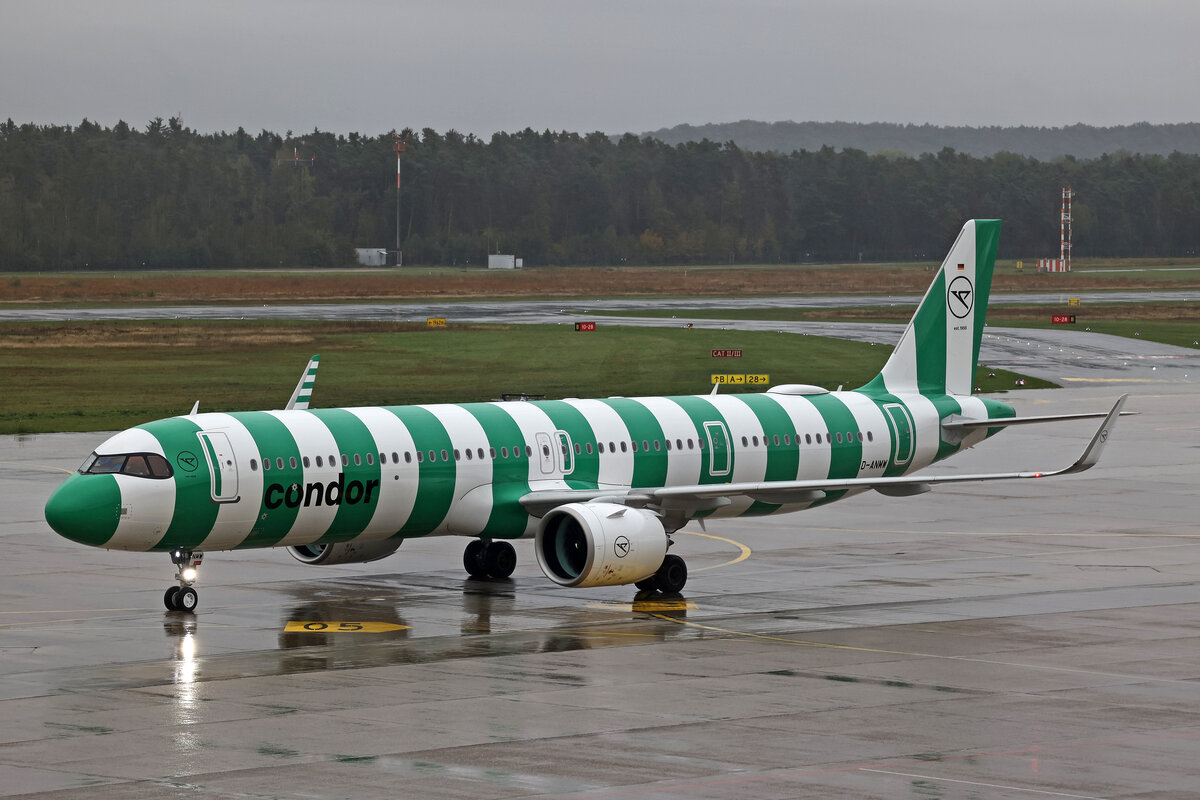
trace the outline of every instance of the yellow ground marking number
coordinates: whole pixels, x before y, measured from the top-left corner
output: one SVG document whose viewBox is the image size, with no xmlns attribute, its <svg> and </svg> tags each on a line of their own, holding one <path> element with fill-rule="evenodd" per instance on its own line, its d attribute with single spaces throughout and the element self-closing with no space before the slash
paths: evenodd
<svg viewBox="0 0 1200 800">
<path fill-rule="evenodd" d="M 285 626 L 284 631 L 290 633 L 385 633 L 411 629 L 411 626 L 377 622 L 335 622 L 313 621 L 290 621 Z"/>
</svg>

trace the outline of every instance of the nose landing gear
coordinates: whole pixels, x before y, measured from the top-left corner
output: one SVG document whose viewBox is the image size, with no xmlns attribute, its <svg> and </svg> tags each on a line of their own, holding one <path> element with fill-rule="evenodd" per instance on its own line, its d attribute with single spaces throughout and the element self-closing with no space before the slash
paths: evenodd
<svg viewBox="0 0 1200 800">
<path fill-rule="evenodd" d="M 175 577 L 179 582 L 178 586 L 169 587 L 164 594 L 164 605 L 168 611 L 176 611 L 193 612 L 198 604 L 198 592 L 192 587 L 198 576 L 198 570 L 203 558 L 203 553 L 190 551 L 176 550 L 171 553 L 171 559 L 177 570 Z"/>
</svg>

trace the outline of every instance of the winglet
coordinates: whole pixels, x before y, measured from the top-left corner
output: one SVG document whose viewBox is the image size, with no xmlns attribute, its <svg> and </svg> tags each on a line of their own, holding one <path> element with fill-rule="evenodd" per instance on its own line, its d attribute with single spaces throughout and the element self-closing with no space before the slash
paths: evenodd
<svg viewBox="0 0 1200 800">
<path fill-rule="evenodd" d="M 312 355 L 303 374 L 284 410 L 304 410 L 308 409 L 319 363 L 319 355 Z"/>
<path fill-rule="evenodd" d="M 1102 451 L 1117 421 L 1121 415 L 1121 410 L 1129 395 L 1125 394 L 1118 398 L 1113 407 L 1105 417 L 1083 453 L 1075 463 L 1068 467 L 1044 476 L 1071 474 L 1081 472 L 1091 468 L 1099 461 Z"/>
</svg>

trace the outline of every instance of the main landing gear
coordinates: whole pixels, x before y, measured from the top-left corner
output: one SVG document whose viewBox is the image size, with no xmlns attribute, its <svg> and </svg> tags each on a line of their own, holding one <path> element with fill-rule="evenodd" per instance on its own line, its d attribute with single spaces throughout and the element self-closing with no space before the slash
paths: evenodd
<svg viewBox="0 0 1200 800">
<path fill-rule="evenodd" d="M 178 586 L 169 587 L 164 594 L 164 605 L 168 611 L 176 611 L 193 612 L 198 604 L 198 592 L 193 588 L 203 556 L 200 552 L 176 550 L 171 553 L 171 559 L 177 570 L 175 578 L 180 582 Z"/>
<path fill-rule="evenodd" d="M 659 568 L 654 575 L 635 583 L 635 587 L 642 591 L 658 591 L 664 594 L 679 594 L 685 586 L 687 579 L 687 569 L 685 561 L 679 556 L 668 554 Z"/>
<path fill-rule="evenodd" d="M 472 578 L 481 579 L 487 578 L 506 579 L 515 571 L 516 562 L 515 550 L 509 542 L 483 539 L 474 539 L 466 546 L 463 557 L 464 568 Z"/>
</svg>

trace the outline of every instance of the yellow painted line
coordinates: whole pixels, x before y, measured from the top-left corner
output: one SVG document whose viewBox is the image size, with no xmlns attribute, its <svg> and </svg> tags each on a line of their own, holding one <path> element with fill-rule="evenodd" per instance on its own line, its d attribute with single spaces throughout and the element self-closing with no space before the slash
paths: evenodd
<svg viewBox="0 0 1200 800">
<path fill-rule="evenodd" d="M 749 558 L 752 553 L 751 549 L 747 546 L 741 543 L 731 539 L 706 533 L 691 531 L 682 531 L 677 531 L 678 534 L 684 534 L 702 537 L 726 543 L 732 545 L 740 551 L 739 555 L 735 558 L 719 564 L 702 567 L 690 570 L 690 572 L 697 572 L 714 569 L 727 566 L 741 562 Z"/>
<path fill-rule="evenodd" d="M 634 601 L 630 603 L 606 602 L 588 603 L 587 608 L 595 610 L 634 612 L 665 612 L 687 610 L 698 610 L 697 605 L 693 601 L 679 600 L 661 600 L 657 601 Z"/>
<path fill-rule="evenodd" d="M 412 629 L 408 626 L 389 623 L 371 622 L 335 622 L 313 621 L 289 621 L 284 628 L 284 632 L 295 633 L 385 633 Z"/>
<path fill-rule="evenodd" d="M 44 469 L 51 471 L 57 471 L 62 472 L 68 474 L 74 474 L 75 470 L 68 469 L 54 466 L 44 465 L 35 465 L 39 468 Z"/>
</svg>

